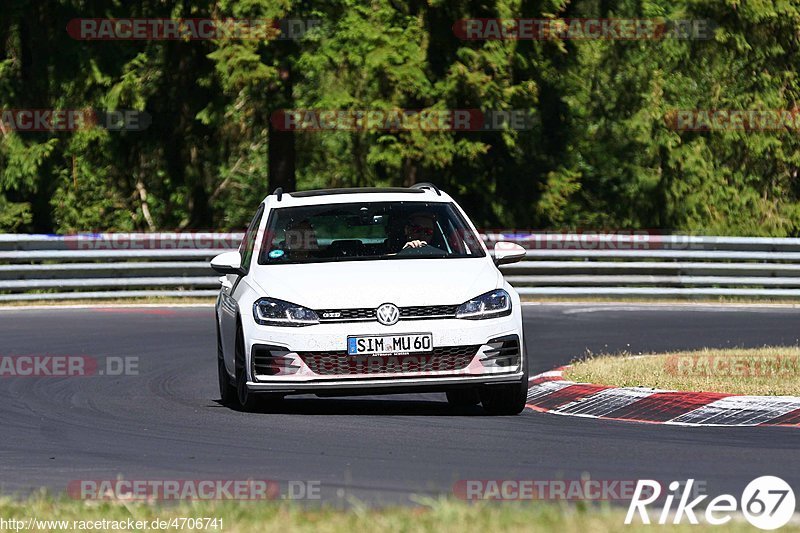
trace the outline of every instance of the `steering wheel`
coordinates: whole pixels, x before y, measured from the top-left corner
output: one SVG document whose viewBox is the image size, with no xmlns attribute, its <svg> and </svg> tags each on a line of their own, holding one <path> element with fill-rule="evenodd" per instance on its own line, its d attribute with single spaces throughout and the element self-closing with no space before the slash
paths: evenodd
<svg viewBox="0 0 800 533">
<path fill-rule="evenodd" d="M 418 248 L 407 247 L 401 250 L 397 253 L 397 256 L 408 257 L 444 257 L 447 253 L 437 247 L 428 245 Z"/>
</svg>

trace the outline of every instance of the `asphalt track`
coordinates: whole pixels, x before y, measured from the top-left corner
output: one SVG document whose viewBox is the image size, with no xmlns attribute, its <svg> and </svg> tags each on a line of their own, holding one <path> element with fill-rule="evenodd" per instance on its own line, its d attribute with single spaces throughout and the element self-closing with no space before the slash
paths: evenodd
<svg viewBox="0 0 800 533">
<path fill-rule="evenodd" d="M 529 411 L 515 417 L 488 417 L 478 408 L 452 410 L 440 394 L 322 399 L 311 396 L 290 398 L 277 413 L 240 414 L 217 404 L 213 308 L 23 310 L 0 310 L 0 355 L 44 354 L 139 357 L 139 375 L 60 378 L 0 377 L 0 492 L 21 494 L 43 486 L 60 493 L 72 479 L 259 479 L 320 481 L 325 503 L 347 502 L 352 497 L 371 503 L 406 503 L 415 495 L 450 493 L 455 482 L 464 479 L 578 479 L 583 475 L 609 480 L 656 479 L 666 481 L 692 478 L 705 482 L 709 493 L 740 493 L 749 480 L 762 475 L 777 475 L 800 488 L 800 432 L 795 428 L 692 428 L 563 417 Z M 533 372 L 546 371 L 585 353 L 625 350 L 632 352 L 710 347 L 799 344 L 800 308 L 577 305 L 527 305 L 524 310 L 527 346 Z"/>
</svg>

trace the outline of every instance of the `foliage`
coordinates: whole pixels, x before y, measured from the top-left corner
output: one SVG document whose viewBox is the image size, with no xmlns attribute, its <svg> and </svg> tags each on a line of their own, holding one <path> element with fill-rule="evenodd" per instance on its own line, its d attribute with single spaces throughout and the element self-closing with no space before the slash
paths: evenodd
<svg viewBox="0 0 800 533">
<path fill-rule="evenodd" d="M 48 3 L 7 0 L 0 16 L 0 109 L 131 109 L 147 113 L 153 121 L 144 131 L 108 131 L 92 128 L 71 132 L 26 132 L 0 128 L 0 231 L 70 232 L 92 230 L 233 229 L 245 226 L 257 202 L 269 191 L 270 143 L 278 137 L 270 128 L 270 116 L 280 109 L 381 110 L 523 110 L 533 117 L 530 127 L 522 130 L 440 131 L 358 129 L 351 131 L 298 132 L 294 135 L 297 188 L 400 185 L 430 180 L 453 194 L 482 227 L 651 228 L 694 232 L 781 236 L 800 236 L 800 144 L 796 128 L 768 131 L 675 131 L 666 119 L 678 109 L 794 109 L 800 92 L 800 7 L 780 0 L 744 3 L 733 0 L 624 0 L 612 3 L 595 0 L 330 0 L 313 4 L 298 0 L 186 1 L 60 0 Z M 713 21 L 715 28 L 709 39 L 607 40 L 459 40 L 452 27 L 460 18 L 653 18 Z M 280 39 L 277 31 L 258 39 L 138 41 L 81 41 L 66 34 L 64 21 L 82 17 L 313 19 L 321 23 L 298 39 Z"/>
</svg>

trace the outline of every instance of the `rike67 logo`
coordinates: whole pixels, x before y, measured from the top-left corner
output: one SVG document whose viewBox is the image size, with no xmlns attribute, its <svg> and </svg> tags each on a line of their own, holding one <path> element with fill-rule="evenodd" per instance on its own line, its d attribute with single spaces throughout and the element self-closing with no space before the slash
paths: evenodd
<svg viewBox="0 0 800 533">
<path fill-rule="evenodd" d="M 794 493 L 790 485 L 780 478 L 772 476 L 763 476 L 753 480 L 747 485 L 738 501 L 732 494 L 722 494 L 706 502 L 707 495 L 701 495 L 690 501 L 693 494 L 694 479 L 689 479 L 684 483 L 674 481 L 669 484 L 669 489 L 660 512 L 654 509 L 658 524 L 680 524 L 686 521 L 691 524 L 699 524 L 698 518 L 701 504 L 705 504 L 703 515 L 705 523 L 713 525 L 723 525 L 731 521 L 734 515 L 740 512 L 751 525 L 763 530 L 774 530 L 787 524 L 794 514 L 796 503 Z M 653 504 L 662 496 L 662 488 L 659 482 L 652 480 L 639 480 L 625 519 L 625 524 L 632 524 L 637 513 L 644 525 L 652 522 L 647 506 Z M 677 505 L 673 511 L 673 503 L 677 500 Z"/>
</svg>

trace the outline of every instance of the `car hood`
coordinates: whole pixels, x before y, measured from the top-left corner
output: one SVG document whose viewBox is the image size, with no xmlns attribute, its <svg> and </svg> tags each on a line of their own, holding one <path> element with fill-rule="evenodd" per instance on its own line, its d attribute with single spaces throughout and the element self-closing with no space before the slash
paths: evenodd
<svg viewBox="0 0 800 533">
<path fill-rule="evenodd" d="M 280 299 L 315 309 L 375 307 L 388 302 L 400 306 L 433 305 L 448 305 L 459 304 L 481 294 L 502 286 L 502 276 L 492 263 L 484 258 L 460 258 L 456 259 L 404 259 L 369 261 L 355 261 L 291 265 L 259 265 L 255 270 L 255 281 L 267 296 Z"/>
</svg>

